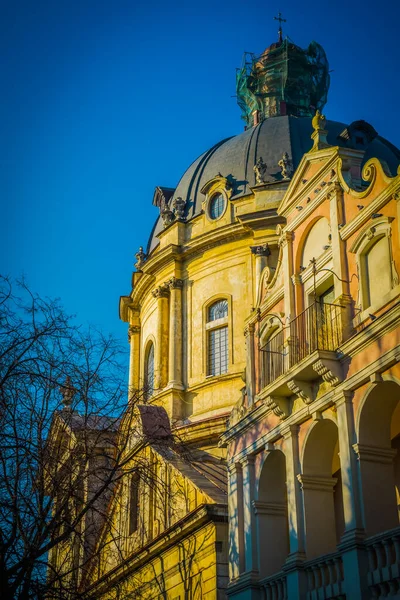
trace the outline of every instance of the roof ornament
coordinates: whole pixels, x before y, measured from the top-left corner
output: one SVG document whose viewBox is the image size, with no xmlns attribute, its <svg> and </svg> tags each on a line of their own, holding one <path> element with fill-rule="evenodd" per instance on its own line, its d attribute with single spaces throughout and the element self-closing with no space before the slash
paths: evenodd
<svg viewBox="0 0 400 600">
<path fill-rule="evenodd" d="M 277 18 L 274 15 L 273 19 L 279 21 L 279 27 L 278 31 L 279 41 L 280 45 L 283 41 L 282 28 L 282 22 L 285 22 L 286 24 L 286 19 L 282 18 L 281 12 L 279 10 Z"/>
<path fill-rule="evenodd" d="M 146 255 L 144 251 L 142 246 L 140 246 L 138 251 L 135 255 L 137 261 L 134 266 L 138 270 L 136 271 L 141 271 L 146 259 Z"/>
<path fill-rule="evenodd" d="M 176 218 L 180 220 L 184 219 L 184 212 L 186 204 L 186 201 L 181 198 L 182 197 L 178 197 L 173 200 L 172 205 L 172 209 L 174 214 Z"/>
<path fill-rule="evenodd" d="M 293 173 L 293 166 L 292 161 L 289 157 L 289 155 L 286 151 L 283 155 L 282 159 L 278 162 L 278 166 L 281 167 L 281 171 L 282 177 L 285 180 L 289 179 L 292 177 Z"/>
<path fill-rule="evenodd" d="M 311 151 L 317 151 L 329 147 L 327 140 L 327 136 L 328 132 L 325 128 L 326 122 L 326 117 L 318 110 L 317 110 L 312 120 L 312 125 L 314 130 L 311 136 L 314 142 L 313 147 Z"/>
<path fill-rule="evenodd" d="M 169 209 L 168 204 L 167 203 L 164 208 L 160 210 L 161 220 L 162 218 L 164 228 L 165 228 L 172 224 L 175 219 L 175 215 L 174 212 Z"/>
<path fill-rule="evenodd" d="M 256 182 L 257 184 L 261 184 L 265 183 L 266 174 L 267 168 L 267 164 L 264 162 L 262 157 L 260 156 L 257 161 L 253 168 L 253 170 L 255 174 Z"/>
<path fill-rule="evenodd" d="M 66 409 L 70 408 L 73 398 L 75 395 L 77 390 L 73 387 L 70 376 L 66 376 L 65 384 L 61 386 L 60 387 L 59 389 L 63 397 L 62 404 L 63 404 L 63 408 Z"/>
</svg>

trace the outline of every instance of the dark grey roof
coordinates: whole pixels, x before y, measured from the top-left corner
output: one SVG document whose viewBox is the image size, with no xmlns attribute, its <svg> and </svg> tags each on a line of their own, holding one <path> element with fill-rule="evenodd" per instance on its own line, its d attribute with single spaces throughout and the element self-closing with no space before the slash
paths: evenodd
<svg viewBox="0 0 400 600">
<path fill-rule="evenodd" d="M 313 144 L 311 137 L 313 130 L 310 117 L 281 116 L 267 119 L 256 126 L 236 136 L 221 141 L 194 161 L 183 175 L 170 201 L 170 205 L 174 198 L 181 197 L 186 201 L 186 218 L 190 219 L 200 213 L 204 196 L 201 191 L 204 185 L 219 173 L 225 177 L 229 176 L 233 177 L 234 189 L 232 200 L 245 196 L 256 183 L 253 168 L 260 156 L 267 165 L 267 180 L 276 181 L 281 180 L 281 170 L 278 163 L 286 151 L 292 160 L 294 169 L 298 166 L 303 155 L 310 150 Z M 400 151 L 381 136 L 377 136 L 365 146 L 364 162 L 374 156 L 386 162 L 393 176 L 400 161 Z M 337 121 L 326 121 L 327 139 L 332 146 L 354 147 L 352 141 L 341 135 L 348 126 Z M 149 239 L 147 253 L 151 252 L 158 244 L 157 234 L 163 229 L 160 217 L 156 222 Z"/>
</svg>

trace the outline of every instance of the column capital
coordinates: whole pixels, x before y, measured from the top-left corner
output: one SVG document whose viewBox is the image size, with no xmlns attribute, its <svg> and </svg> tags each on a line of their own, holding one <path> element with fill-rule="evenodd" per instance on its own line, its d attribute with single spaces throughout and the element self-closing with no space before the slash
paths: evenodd
<svg viewBox="0 0 400 600">
<path fill-rule="evenodd" d="M 255 460 L 255 456 L 253 455 L 246 455 L 240 462 L 243 468 L 254 466 Z"/>
<path fill-rule="evenodd" d="M 229 463 L 227 467 L 230 476 L 237 474 L 241 468 L 241 464 L 242 463 L 233 461 Z"/>
<path fill-rule="evenodd" d="M 292 424 L 294 425 L 288 425 L 281 429 L 281 432 L 284 439 L 287 440 L 293 437 L 298 435 L 299 429 L 299 425 Z"/>
<path fill-rule="evenodd" d="M 270 256 L 271 254 L 268 243 L 265 243 L 261 245 L 252 246 L 250 247 L 252 254 L 256 255 L 257 256 L 264 256 L 262 257 Z"/>
<path fill-rule="evenodd" d="M 353 399 L 354 395 L 354 392 L 350 390 L 341 390 L 340 392 L 336 393 L 333 400 L 336 407 L 337 408 L 341 406 L 343 404 L 352 404 Z"/>
<path fill-rule="evenodd" d="M 168 297 L 169 293 L 169 289 L 168 285 L 164 283 L 164 284 L 161 285 L 155 288 L 152 292 L 153 297 L 158 298 L 164 298 Z"/>
<path fill-rule="evenodd" d="M 175 277 L 173 277 L 167 281 L 164 285 L 168 286 L 169 289 L 182 289 L 183 287 L 183 280 Z"/>
<path fill-rule="evenodd" d="M 128 342 L 130 342 L 133 335 L 139 335 L 141 330 L 141 327 L 138 325 L 130 325 L 128 329 Z"/>
</svg>

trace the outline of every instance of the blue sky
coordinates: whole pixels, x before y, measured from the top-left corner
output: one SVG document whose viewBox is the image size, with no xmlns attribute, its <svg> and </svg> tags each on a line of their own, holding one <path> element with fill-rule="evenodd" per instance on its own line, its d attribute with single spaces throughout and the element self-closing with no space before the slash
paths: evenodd
<svg viewBox="0 0 400 600">
<path fill-rule="evenodd" d="M 2 78 L 0 156 L 0 187 L 3 217 L 0 222 L 0 272 L 16 277 L 24 273 L 33 289 L 43 295 L 61 298 L 68 312 L 77 314 L 79 322 L 95 324 L 125 339 L 126 326 L 118 320 L 118 296 L 129 293 L 135 253 L 140 245 L 145 246 L 157 212 L 151 203 L 155 185 L 175 186 L 185 169 L 202 152 L 221 139 L 242 132 L 243 126 L 235 99 L 235 68 L 240 66 L 244 50 L 258 54 L 277 38 L 277 24 L 272 20 L 280 8 L 287 19 L 283 33 L 304 48 L 313 39 L 324 45 L 332 71 L 329 99 L 324 112 L 329 119 L 346 121 L 365 119 L 393 143 L 400 146 L 400 123 L 398 114 L 399 80 L 398 22 L 400 10 L 394 3 L 338 2 L 302 3 L 286 0 L 283 6 L 268 2 L 251 4 L 241 0 L 196 3 L 151 1 L 51 0 L 3 0 L 0 9 L 0 57 Z"/>
</svg>

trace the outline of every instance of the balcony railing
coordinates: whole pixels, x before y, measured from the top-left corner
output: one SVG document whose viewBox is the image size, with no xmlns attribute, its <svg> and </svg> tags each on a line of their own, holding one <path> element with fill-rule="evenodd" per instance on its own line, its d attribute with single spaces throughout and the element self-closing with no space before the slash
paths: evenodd
<svg viewBox="0 0 400 600">
<path fill-rule="evenodd" d="M 343 340 L 342 313 L 343 307 L 339 305 L 316 302 L 306 309 L 290 322 L 288 326 L 273 336 L 261 350 L 261 388 L 266 387 L 289 369 L 317 350 L 326 351 L 334 351 L 338 349 Z"/>
<path fill-rule="evenodd" d="M 321 598 L 332 600 L 341 600 L 345 598 L 343 587 L 344 580 L 342 559 L 339 553 L 335 553 L 308 562 L 304 564 L 304 568 L 307 578 L 307 600 L 318 600 Z"/>
<path fill-rule="evenodd" d="M 396 528 L 374 536 L 365 541 L 368 553 L 368 560 L 369 564 L 368 575 L 368 584 L 371 591 L 372 598 L 380 598 L 390 596 L 394 596 L 399 593 L 400 587 L 400 527 Z"/>
<path fill-rule="evenodd" d="M 284 573 L 280 572 L 272 576 L 268 577 L 260 582 L 262 587 L 264 588 L 265 596 L 265 600 L 288 600 L 287 591 L 286 581 L 286 577 Z"/>
</svg>

